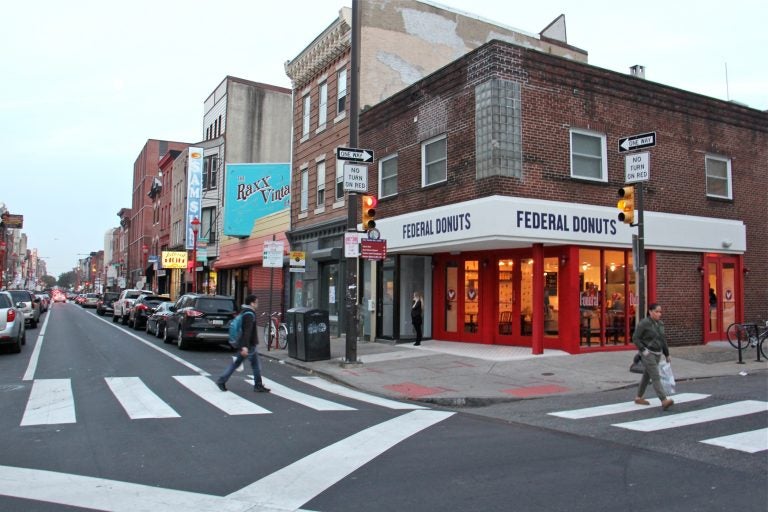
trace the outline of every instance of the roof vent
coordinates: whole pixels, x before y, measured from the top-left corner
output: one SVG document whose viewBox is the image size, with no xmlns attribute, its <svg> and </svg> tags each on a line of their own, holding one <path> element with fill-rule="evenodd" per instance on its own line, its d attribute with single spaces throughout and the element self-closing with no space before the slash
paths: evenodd
<svg viewBox="0 0 768 512">
<path fill-rule="evenodd" d="M 645 78 L 645 66 L 639 65 L 635 65 L 630 67 L 630 72 L 631 76 L 632 76 L 643 79 Z"/>
</svg>

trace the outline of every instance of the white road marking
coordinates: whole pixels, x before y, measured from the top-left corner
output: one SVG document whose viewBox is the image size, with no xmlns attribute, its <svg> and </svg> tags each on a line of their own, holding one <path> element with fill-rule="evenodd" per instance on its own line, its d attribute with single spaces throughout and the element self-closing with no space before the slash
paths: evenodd
<svg viewBox="0 0 768 512">
<path fill-rule="evenodd" d="M 615 424 L 612 426 L 643 432 L 648 432 L 702 423 L 768 411 L 768 402 L 746 400 L 700 410 L 670 415 L 664 415 L 659 417 L 631 422 Z"/>
<path fill-rule="evenodd" d="M 553 412 L 548 414 L 554 416 L 570 419 L 582 419 L 643 410 L 647 410 L 652 407 L 660 407 L 660 401 L 658 398 L 648 399 L 650 405 L 638 405 L 631 401 L 573 410 Z M 712 395 L 705 394 L 689 393 L 682 393 L 673 397 L 676 404 L 690 402 L 707 398 Z"/>
<path fill-rule="evenodd" d="M 270 388 L 272 394 L 318 411 L 352 411 L 357 409 L 341 404 L 340 404 L 294 390 L 264 377 L 262 379 L 266 387 Z M 253 378 L 245 379 L 250 385 L 254 384 Z"/>
<path fill-rule="evenodd" d="M 369 403 L 387 408 L 398 410 L 404 410 L 425 409 L 425 407 L 413 404 L 405 403 L 387 399 L 361 392 L 330 382 L 318 377 L 306 377 L 296 376 L 295 379 L 332 393 L 356 400 Z"/>
<path fill-rule="evenodd" d="M 34 379 L 34 375 L 36 371 L 44 339 L 45 332 L 47 328 L 49 317 L 50 319 L 50 313 L 49 311 L 38 334 L 36 343 L 31 356 L 26 370 L 22 379 L 24 381 L 29 381 Z"/>
<path fill-rule="evenodd" d="M 452 416 L 452 412 L 423 410 L 413 411 L 369 428 L 320 450 L 232 494 L 228 497 L 255 502 L 283 510 L 294 510 L 343 479 L 359 468 L 395 445 L 429 427 Z"/>
<path fill-rule="evenodd" d="M 75 423 L 76 419 L 75 408 L 70 379 L 39 379 L 34 381 L 24 414 L 20 426 Z"/>
<path fill-rule="evenodd" d="M 200 376 L 173 376 L 176 380 L 195 394 L 226 413 L 232 415 L 270 414 L 270 411 L 231 392 L 223 392 L 216 386 L 215 382 L 206 377 Z"/>
<path fill-rule="evenodd" d="M 180 417 L 178 413 L 153 392 L 137 377 L 107 377 L 105 380 L 115 396 L 131 419 L 162 418 L 173 418 Z"/>
<path fill-rule="evenodd" d="M 746 432 L 704 440 L 700 441 L 703 443 L 741 451 L 749 453 L 755 453 L 768 450 L 768 428 L 764 428 L 753 431 Z"/>
</svg>

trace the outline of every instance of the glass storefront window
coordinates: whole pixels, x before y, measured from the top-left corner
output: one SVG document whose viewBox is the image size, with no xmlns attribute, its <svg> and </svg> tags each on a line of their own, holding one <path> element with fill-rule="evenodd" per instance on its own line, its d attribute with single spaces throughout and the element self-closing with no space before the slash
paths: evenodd
<svg viewBox="0 0 768 512">
<path fill-rule="evenodd" d="M 629 343 L 634 329 L 636 308 L 638 297 L 636 291 L 635 276 L 630 253 L 625 251 L 586 249 L 579 249 L 579 291 L 580 343 L 587 346 L 611 344 L 624 345 Z"/>
<path fill-rule="evenodd" d="M 416 336 L 412 325 L 410 311 L 412 304 L 413 293 L 417 292 L 423 297 L 423 337 L 431 337 L 432 316 L 431 311 L 432 300 L 431 296 L 432 282 L 432 260 L 430 256 L 410 256 L 402 255 L 400 259 L 400 337 Z"/>
<path fill-rule="evenodd" d="M 600 250 L 579 249 L 579 287 L 580 331 L 581 343 L 590 346 L 592 342 L 600 342 L 601 307 L 600 302 Z"/>
<path fill-rule="evenodd" d="M 520 314 L 521 320 L 521 335 L 529 337 L 532 333 L 532 311 L 533 303 L 532 299 L 533 281 L 533 259 L 521 260 L 520 294 L 521 310 Z"/>
<path fill-rule="evenodd" d="M 625 324 L 627 303 L 626 298 L 626 278 L 625 253 L 621 251 L 605 251 L 604 256 L 605 293 L 606 313 L 606 324 L 605 328 L 607 340 L 616 344 L 626 342 L 625 333 Z"/>
<path fill-rule="evenodd" d="M 465 292 L 464 299 L 464 312 L 465 316 L 464 323 L 464 332 L 471 333 L 477 333 L 479 329 L 479 262 L 476 260 L 467 260 L 464 264 L 464 288 Z"/>
<path fill-rule="evenodd" d="M 502 259 L 498 261 L 498 292 L 499 318 L 498 333 L 502 335 L 512 335 L 512 323 L 514 303 L 514 283 L 513 278 L 514 264 L 514 260 L 510 259 Z"/>
<path fill-rule="evenodd" d="M 544 273 L 543 277 L 544 283 L 544 331 L 545 335 L 558 335 L 559 331 L 559 308 L 558 281 L 559 259 L 555 257 L 544 259 Z"/>
</svg>

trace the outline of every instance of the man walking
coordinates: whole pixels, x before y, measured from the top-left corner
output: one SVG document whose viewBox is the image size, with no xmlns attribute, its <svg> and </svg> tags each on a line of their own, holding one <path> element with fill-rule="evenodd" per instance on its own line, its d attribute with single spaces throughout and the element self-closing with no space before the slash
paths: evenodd
<svg viewBox="0 0 768 512">
<path fill-rule="evenodd" d="M 227 391 L 226 383 L 233 373 L 246 358 L 249 359 L 252 367 L 254 380 L 254 391 L 259 392 L 268 392 L 271 390 L 263 385 L 262 381 L 259 357 L 256 348 L 258 341 L 256 315 L 256 309 L 258 306 L 258 300 L 255 295 L 251 294 L 245 298 L 245 303 L 242 307 L 241 315 L 244 315 L 242 319 L 242 335 L 239 340 L 237 354 L 227 369 L 216 381 L 218 386 L 221 391 Z M 253 314 L 245 314 L 248 310 Z"/>
<path fill-rule="evenodd" d="M 637 395 L 634 402 L 639 405 L 649 405 L 648 401 L 644 399 L 644 394 L 650 380 L 664 410 L 666 410 L 673 405 L 674 401 L 667 397 L 661 383 L 659 371 L 659 364 L 662 353 L 668 363 L 670 360 L 669 351 L 664 332 L 664 326 L 661 320 L 662 310 L 660 304 L 652 303 L 649 307 L 647 317 L 640 321 L 633 335 L 633 341 L 640 352 L 644 367 L 644 371 L 639 384 Z"/>
</svg>

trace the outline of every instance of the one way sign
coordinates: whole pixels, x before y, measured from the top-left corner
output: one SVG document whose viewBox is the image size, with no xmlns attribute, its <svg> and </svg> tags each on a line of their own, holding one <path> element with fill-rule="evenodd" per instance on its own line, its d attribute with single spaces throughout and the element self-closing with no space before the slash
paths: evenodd
<svg viewBox="0 0 768 512">
<path fill-rule="evenodd" d="M 618 141 L 618 149 L 619 153 L 642 149 L 644 148 L 651 147 L 656 145 L 656 132 L 650 132 L 621 138 Z"/>
<path fill-rule="evenodd" d="M 360 162 L 372 162 L 374 158 L 374 154 L 373 150 L 352 148 L 338 147 L 336 151 L 336 156 L 337 160 Z"/>
</svg>

